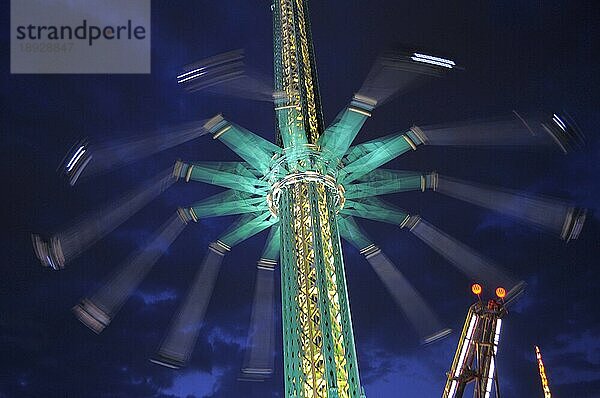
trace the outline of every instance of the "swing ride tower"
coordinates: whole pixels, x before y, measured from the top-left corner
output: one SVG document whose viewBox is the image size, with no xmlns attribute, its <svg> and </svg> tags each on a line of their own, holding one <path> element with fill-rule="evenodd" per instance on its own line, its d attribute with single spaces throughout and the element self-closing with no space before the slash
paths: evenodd
<svg viewBox="0 0 600 398">
<path fill-rule="evenodd" d="M 360 384 L 340 239 L 337 226 L 337 214 L 343 202 L 343 188 L 337 184 L 337 160 L 322 156 L 319 140 L 324 128 L 307 5 L 306 0 L 276 0 L 273 6 L 275 78 L 275 107 L 277 123 L 277 142 L 284 150 L 273 159 L 270 171 L 272 186 L 269 196 L 270 210 L 280 218 L 283 342 L 286 397 L 363 397 Z"/>
</svg>

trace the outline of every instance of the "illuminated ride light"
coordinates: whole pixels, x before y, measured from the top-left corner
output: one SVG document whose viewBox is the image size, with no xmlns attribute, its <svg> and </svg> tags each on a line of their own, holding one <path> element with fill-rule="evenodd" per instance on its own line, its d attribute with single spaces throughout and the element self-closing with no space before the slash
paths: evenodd
<svg viewBox="0 0 600 398">
<path fill-rule="evenodd" d="M 544 394 L 544 398 L 551 398 L 552 396 L 549 385 L 543 361 L 541 352 L 538 346 L 534 346 L 535 350 L 536 358 L 538 365 L 542 388 Z"/>
<path fill-rule="evenodd" d="M 38 258 L 44 266 L 57 270 L 63 269 L 65 264 L 65 259 L 60 241 L 60 239 L 56 237 L 52 237 L 46 240 L 42 239 L 38 234 L 32 234 L 32 241 L 35 253 Z"/>
<path fill-rule="evenodd" d="M 553 113 L 549 121 L 545 121 L 541 123 L 543 129 L 560 148 L 565 154 L 584 145 L 585 139 L 583 134 L 574 121 L 574 120 L 567 115 L 560 115 L 556 113 Z"/>
<path fill-rule="evenodd" d="M 200 72 L 187 77 L 181 79 L 176 82 L 179 83 L 183 83 L 192 79 L 193 79 L 197 78 L 206 74 L 206 72 Z"/>
<path fill-rule="evenodd" d="M 502 287 L 498 287 L 495 292 L 498 298 L 502 299 L 506 297 L 506 290 Z"/>
<path fill-rule="evenodd" d="M 89 163 L 92 159 L 92 156 L 89 150 L 88 145 L 86 141 L 82 141 L 74 147 L 78 148 L 73 152 L 68 161 L 65 161 L 63 171 L 64 174 L 67 178 L 70 185 L 74 186 L 77 181 L 82 174 Z"/>
<path fill-rule="evenodd" d="M 496 356 L 498 348 L 499 341 L 502 321 L 502 319 L 497 319 L 496 324 L 493 343 L 493 353 L 490 359 L 490 362 L 488 374 L 486 375 L 487 379 L 487 383 L 485 389 L 485 393 L 484 398 L 489 398 L 492 390 L 492 384 L 496 378 L 495 371 Z"/>
<path fill-rule="evenodd" d="M 451 69 L 456 66 L 454 61 L 438 57 L 423 54 L 419 53 L 414 53 L 411 57 L 412 60 L 418 62 L 425 63 L 433 65 L 440 66 Z"/>
<path fill-rule="evenodd" d="M 196 68 L 188 72 L 186 72 L 177 76 L 177 79 L 181 79 L 185 77 L 191 75 L 189 74 L 194 74 L 198 72 L 200 72 L 205 69 L 203 68 Z"/>
</svg>

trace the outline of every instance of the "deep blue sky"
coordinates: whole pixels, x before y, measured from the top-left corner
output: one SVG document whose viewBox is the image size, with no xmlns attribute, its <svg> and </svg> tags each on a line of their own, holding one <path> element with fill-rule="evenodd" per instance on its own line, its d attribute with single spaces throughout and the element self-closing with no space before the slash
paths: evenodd
<svg viewBox="0 0 600 398">
<path fill-rule="evenodd" d="M 50 232 L 165 167 L 178 157 L 191 160 L 236 160 L 225 146 L 206 137 L 71 190 L 54 172 L 67 149 L 82 135 L 95 139 L 152 131 L 158 127 L 207 118 L 219 112 L 267 138 L 275 136 L 271 105 L 182 92 L 173 79 L 181 65 L 227 50 L 245 47 L 249 64 L 268 75 L 272 70 L 271 17 L 268 1 L 231 0 L 218 2 L 154 1 L 152 13 L 152 74 L 135 76 L 97 75 L 11 75 L 9 71 L 9 2 L 2 4 L 1 134 L 3 201 L 0 289 L 0 397 L 282 397 L 283 378 L 279 354 L 274 380 L 250 385 L 236 381 L 249 321 L 255 263 L 265 238 L 264 233 L 238 246 L 225 260 L 190 367 L 177 373 L 148 363 L 207 248 L 228 223 L 218 220 L 192 226 L 183 233 L 102 335 L 95 336 L 71 316 L 70 307 L 99 286 L 107 275 L 180 205 L 187 205 L 218 190 L 204 185 L 176 186 L 59 273 L 42 269 L 35 260 L 28 236 L 33 232 Z M 568 243 L 490 212 L 431 193 L 394 195 L 389 199 L 399 206 L 418 213 L 502 265 L 529 284 L 528 292 L 507 317 L 499 351 L 499 372 L 505 397 L 537 397 L 541 394 L 532 344 L 541 345 L 553 390 L 560 397 L 600 397 L 599 281 L 600 225 L 597 211 L 600 202 L 599 87 L 598 66 L 600 5 L 595 1 L 417 2 L 347 1 L 312 2 L 311 17 L 326 122 L 330 122 L 360 85 L 376 55 L 391 44 L 402 43 L 426 48 L 455 58 L 466 70 L 442 80 L 435 80 L 378 109 L 357 140 L 363 141 L 418 123 L 434 123 L 544 109 L 569 111 L 589 138 L 585 150 L 566 156 L 553 152 L 471 150 L 428 147 L 394 161 L 391 166 L 401 169 L 436 170 L 451 176 L 570 199 L 592 210 L 579 241 Z M 348 281 L 362 379 L 369 397 L 439 397 L 459 334 L 424 348 L 361 256 L 353 248 L 344 246 Z M 459 331 L 471 300 L 468 281 L 417 239 L 391 227 L 364 223 L 373 238 L 422 293 L 448 326 Z"/>
</svg>

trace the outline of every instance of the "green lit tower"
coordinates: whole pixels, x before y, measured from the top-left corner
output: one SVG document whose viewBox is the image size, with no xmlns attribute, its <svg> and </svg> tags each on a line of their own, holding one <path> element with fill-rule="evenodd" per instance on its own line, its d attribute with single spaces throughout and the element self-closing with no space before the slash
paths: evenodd
<svg viewBox="0 0 600 398">
<path fill-rule="evenodd" d="M 282 295 L 283 341 L 286 397 L 362 397 L 344 269 L 344 265 L 337 223 L 337 214 L 343 201 L 343 190 L 337 183 L 337 166 L 339 159 L 323 156 L 320 139 L 324 131 L 319 91 L 307 4 L 306 0 L 277 0 L 273 6 L 274 35 L 275 95 L 277 127 L 277 141 L 284 149 L 274 160 L 272 170 L 273 187 L 269 195 L 272 210 L 280 218 Z"/>
</svg>

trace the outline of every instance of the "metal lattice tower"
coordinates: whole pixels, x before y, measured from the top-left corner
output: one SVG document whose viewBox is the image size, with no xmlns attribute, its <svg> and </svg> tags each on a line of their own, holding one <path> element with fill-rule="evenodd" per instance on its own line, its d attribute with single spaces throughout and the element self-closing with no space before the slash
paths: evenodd
<svg viewBox="0 0 600 398">
<path fill-rule="evenodd" d="M 548 380 L 546 374 L 545 367 L 543 361 L 541 352 L 538 346 L 536 344 L 535 349 L 536 358 L 539 370 L 542 388 L 544 394 L 544 398 L 551 398 L 552 396 L 549 386 Z"/>
<path fill-rule="evenodd" d="M 330 167 L 316 144 L 323 131 L 322 115 L 306 0 L 282 0 L 274 2 L 274 17 L 275 80 L 277 124 L 277 141 L 283 145 L 284 151 L 277 164 L 285 163 L 285 175 L 275 183 L 273 203 L 280 218 L 281 242 L 282 307 L 284 351 L 285 385 L 286 397 L 360 397 L 361 391 L 339 234 L 337 227 L 337 214 L 340 202 L 335 166 Z"/>
<path fill-rule="evenodd" d="M 502 319 L 506 314 L 506 309 L 500 300 L 491 299 L 486 303 L 480 301 L 470 306 L 451 368 L 447 375 L 447 380 L 442 398 L 456 398 L 463 397 L 466 388 L 469 383 L 474 382 L 474 393 L 476 398 L 489 398 L 493 391 L 495 391 L 495 397 L 500 398 L 500 393 L 496 365 L 496 358 L 502 323 Z"/>
</svg>

